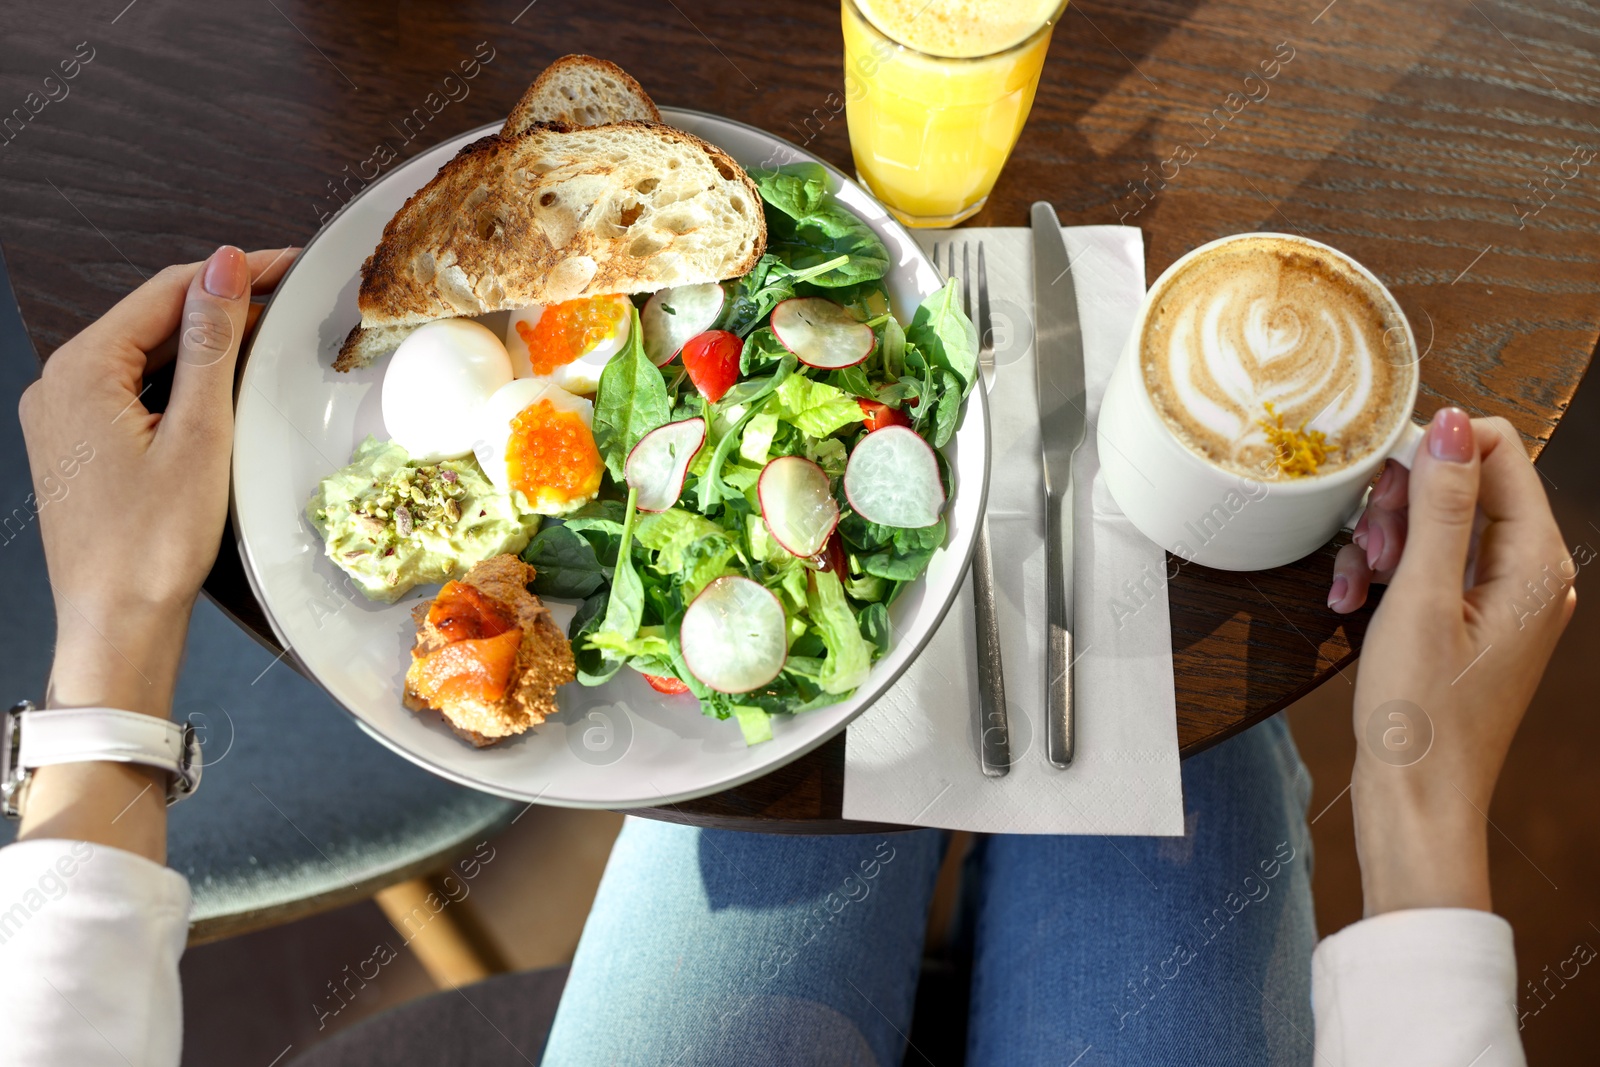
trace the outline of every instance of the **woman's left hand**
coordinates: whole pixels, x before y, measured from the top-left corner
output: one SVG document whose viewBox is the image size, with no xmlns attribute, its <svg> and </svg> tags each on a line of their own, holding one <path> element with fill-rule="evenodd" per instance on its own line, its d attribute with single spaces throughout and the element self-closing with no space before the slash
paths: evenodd
<svg viewBox="0 0 1600 1067">
<path fill-rule="evenodd" d="M 272 289 L 293 261 L 297 248 L 245 252 L 225 245 L 204 262 L 165 268 L 53 354 L 22 398 L 19 411 L 34 481 L 40 527 L 56 609 L 58 637 L 50 700 L 61 705 L 106 705 L 164 715 L 168 711 L 190 609 L 217 553 L 225 518 L 232 432 L 234 368 L 242 339 L 253 320 L 250 294 Z M 147 376 L 176 359 L 170 402 L 163 413 L 151 413 L 141 402 Z"/>
</svg>

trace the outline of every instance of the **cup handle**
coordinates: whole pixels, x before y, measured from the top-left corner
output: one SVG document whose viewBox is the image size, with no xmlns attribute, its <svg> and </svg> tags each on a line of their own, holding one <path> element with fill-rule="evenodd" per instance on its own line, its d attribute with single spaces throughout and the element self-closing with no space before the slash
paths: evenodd
<svg viewBox="0 0 1600 1067">
<path fill-rule="evenodd" d="M 1391 459 L 1409 469 L 1413 466 L 1416 454 L 1427 432 L 1427 425 L 1409 421 L 1386 458 Z M 1370 488 L 1363 493 L 1360 503 L 1342 524 L 1344 529 L 1353 529 L 1366 507 Z"/>
<path fill-rule="evenodd" d="M 1417 451 L 1427 432 L 1427 425 L 1408 421 L 1398 440 L 1387 457 L 1410 469 L 1413 465 Z"/>
</svg>

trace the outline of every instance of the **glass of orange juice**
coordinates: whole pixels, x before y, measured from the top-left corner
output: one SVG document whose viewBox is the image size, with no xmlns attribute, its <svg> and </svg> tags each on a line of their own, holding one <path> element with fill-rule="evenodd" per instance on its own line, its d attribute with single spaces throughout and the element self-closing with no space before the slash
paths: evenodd
<svg viewBox="0 0 1600 1067">
<path fill-rule="evenodd" d="M 1028 117 L 1053 28 L 1067 6 L 1067 0 L 842 0 L 848 126 L 858 178 L 904 223 L 914 226 L 951 226 L 981 210 Z"/>
</svg>

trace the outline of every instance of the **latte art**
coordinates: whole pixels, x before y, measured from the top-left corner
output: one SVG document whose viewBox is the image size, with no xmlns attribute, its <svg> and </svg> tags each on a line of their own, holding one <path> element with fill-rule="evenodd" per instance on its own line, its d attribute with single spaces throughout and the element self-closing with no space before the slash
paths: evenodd
<svg viewBox="0 0 1600 1067">
<path fill-rule="evenodd" d="M 1177 439 L 1212 462 L 1250 478 L 1266 480 L 1326 473 L 1356 462 L 1380 446 L 1402 417 L 1414 370 L 1407 359 L 1393 359 L 1389 343 L 1398 318 L 1375 286 L 1342 259 L 1320 248 L 1288 238 L 1258 237 L 1227 243 L 1187 264 L 1154 298 L 1141 341 L 1141 363 L 1148 393 Z"/>
</svg>

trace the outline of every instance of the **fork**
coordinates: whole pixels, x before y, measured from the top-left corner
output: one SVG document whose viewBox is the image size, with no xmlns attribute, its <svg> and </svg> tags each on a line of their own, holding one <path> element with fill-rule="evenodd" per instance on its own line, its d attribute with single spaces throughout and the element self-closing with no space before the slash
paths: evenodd
<svg viewBox="0 0 1600 1067">
<path fill-rule="evenodd" d="M 972 564 L 976 618 L 977 657 L 980 695 L 980 761 L 984 775 L 995 778 L 1007 775 L 1010 766 L 1009 731 L 987 515 L 980 519 Z M 977 281 L 978 297 L 976 322 L 979 338 L 979 365 L 986 393 L 992 390 L 996 371 L 983 241 L 977 244 Z M 959 272 L 964 313 L 972 320 L 972 276 L 968 244 L 960 241 L 961 267 Z M 956 241 L 946 245 L 947 265 L 946 278 L 957 278 Z M 933 259 L 938 267 L 939 244 L 934 244 Z"/>
</svg>

